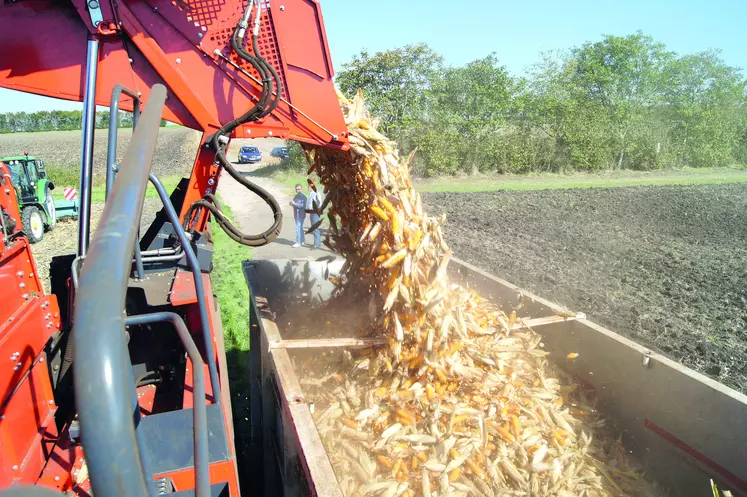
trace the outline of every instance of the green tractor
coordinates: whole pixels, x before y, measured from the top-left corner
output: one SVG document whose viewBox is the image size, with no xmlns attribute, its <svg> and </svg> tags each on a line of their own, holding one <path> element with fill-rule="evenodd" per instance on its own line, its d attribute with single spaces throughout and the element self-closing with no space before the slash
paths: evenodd
<svg viewBox="0 0 747 497">
<path fill-rule="evenodd" d="M 57 221 L 55 205 L 51 192 L 54 188 L 54 184 L 46 177 L 43 161 L 28 155 L 25 151 L 23 156 L 2 158 L 0 160 L 8 165 L 11 171 L 11 181 L 16 190 L 19 206 L 21 212 L 22 230 L 32 244 L 42 240 L 45 232 L 54 228 Z"/>
</svg>

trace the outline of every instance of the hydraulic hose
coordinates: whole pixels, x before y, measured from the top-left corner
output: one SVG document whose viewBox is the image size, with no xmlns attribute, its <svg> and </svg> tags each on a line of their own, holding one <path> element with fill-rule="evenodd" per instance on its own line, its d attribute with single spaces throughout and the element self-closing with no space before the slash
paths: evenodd
<svg viewBox="0 0 747 497">
<path fill-rule="evenodd" d="M 229 141 L 225 139 L 237 128 L 244 123 L 258 120 L 274 111 L 277 107 L 283 90 L 282 82 L 277 72 L 259 53 L 258 41 L 260 10 L 258 3 L 252 39 L 253 55 L 242 47 L 245 29 L 240 22 L 236 27 L 231 39 L 232 48 L 240 57 L 248 62 L 257 70 L 262 82 L 262 91 L 256 104 L 248 111 L 239 117 L 223 125 L 213 136 L 210 143 L 216 152 L 216 160 L 220 168 L 225 169 L 232 178 L 264 200 L 271 208 L 274 219 L 272 225 L 262 233 L 250 235 L 242 233 L 222 212 L 215 196 L 207 194 L 200 200 L 192 204 L 185 218 L 187 226 L 197 211 L 203 208 L 209 211 L 229 237 L 241 244 L 254 247 L 264 245 L 271 242 L 279 235 L 282 225 L 282 213 L 279 204 L 271 194 L 239 173 L 225 156 L 225 145 Z M 248 9 L 252 9 L 250 3 Z"/>
</svg>

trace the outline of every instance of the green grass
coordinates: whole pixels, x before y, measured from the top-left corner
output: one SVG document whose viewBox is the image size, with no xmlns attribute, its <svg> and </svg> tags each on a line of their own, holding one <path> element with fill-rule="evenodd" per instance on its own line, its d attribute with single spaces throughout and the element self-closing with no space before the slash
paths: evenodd
<svg viewBox="0 0 747 497">
<path fill-rule="evenodd" d="M 241 351 L 248 351 L 250 346 L 249 341 L 249 325 L 250 321 L 249 304 L 249 290 L 242 271 L 242 262 L 251 258 L 251 248 L 239 244 L 229 238 L 217 224 L 213 223 L 213 238 L 214 246 L 212 279 L 214 290 L 220 304 L 222 321 L 227 350 L 235 349 Z M 226 216 L 231 216 L 231 209 L 224 203 L 220 203 Z"/>
<path fill-rule="evenodd" d="M 256 457 L 252 452 L 250 440 L 250 423 L 251 409 L 249 397 L 250 387 L 250 313 L 249 302 L 250 292 L 242 271 L 242 262 L 247 259 L 251 259 L 251 249 L 237 243 L 228 237 L 217 224 L 213 223 L 213 241 L 214 245 L 212 278 L 213 292 L 217 297 L 220 307 L 226 353 L 226 363 L 231 395 L 232 412 L 234 422 L 235 444 L 239 469 L 238 473 L 240 485 L 245 488 L 251 485 L 251 466 L 256 463 Z M 232 212 L 225 203 L 221 203 L 224 213 L 230 217 Z"/>
<path fill-rule="evenodd" d="M 61 174 L 56 168 L 48 167 L 48 176 L 56 186 L 52 194 L 54 199 L 59 200 L 64 199 L 64 186 L 73 185 L 79 190 L 79 178 L 76 170 L 71 174 L 71 168 L 59 168 L 66 173 Z M 103 178 L 94 182 L 91 195 L 92 197 L 92 202 L 104 202 L 105 198 L 105 181 Z M 159 178 L 168 192 L 172 192 L 182 178 L 180 175 L 172 175 Z M 154 187 L 149 182 L 146 192 L 145 198 L 158 198 L 158 195 Z M 80 197 L 80 190 L 77 195 Z"/>
<path fill-rule="evenodd" d="M 687 168 L 683 169 L 643 172 L 627 171 L 608 173 L 585 174 L 579 173 L 565 175 L 557 174 L 511 175 L 498 175 L 470 177 L 445 177 L 430 179 L 415 179 L 415 187 L 422 192 L 473 192 L 507 190 L 528 190 L 615 187 L 649 185 L 681 185 L 716 184 L 738 182 L 747 182 L 747 169 L 718 168 L 696 169 Z"/>
</svg>

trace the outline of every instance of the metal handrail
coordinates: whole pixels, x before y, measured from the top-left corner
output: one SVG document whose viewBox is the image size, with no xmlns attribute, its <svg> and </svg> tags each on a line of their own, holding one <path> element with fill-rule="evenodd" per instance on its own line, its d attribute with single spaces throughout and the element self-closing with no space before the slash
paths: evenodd
<svg viewBox="0 0 747 497">
<path fill-rule="evenodd" d="M 129 317 L 124 322 L 128 326 L 150 324 L 158 322 L 168 322 L 172 323 L 192 363 L 193 395 L 195 400 L 193 404 L 193 432 L 195 480 L 196 497 L 208 497 L 210 493 L 209 464 L 207 414 L 206 405 L 204 401 L 206 388 L 203 370 L 203 362 L 198 349 L 183 320 L 178 314 L 171 312 L 159 312 Z"/>
<path fill-rule="evenodd" d="M 113 89 L 110 104 L 110 116 L 108 133 L 105 199 L 107 199 L 114 182 L 117 150 L 118 134 L 118 122 L 119 104 L 122 92 L 132 98 L 133 102 L 133 134 L 139 120 L 141 102 L 138 94 L 134 91 L 118 83 Z M 142 280 L 144 277 L 144 271 L 142 257 L 140 251 L 139 239 L 140 237 L 138 228 L 134 249 L 134 255 L 135 263 L 138 279 Z"/>
<path fill-rule="evenodd" d="M 135 427 L 139 414 L 137 399 L 133 398 L 134 380 L 125 339 L 124 309 L 133 252 L 152 160 L 166 97 L 166 88 L 159 83 L 151 88 L 149 100 L 122 161 L 122 168 L 115 181 L 81 271 L 74 315 L 74 383 L 82 436 L 94 494 L 105 496 L 111 495 L 139 497 L 152 494 L 153 482 L 142 462 Z"/>
<path fill-rule="evenodd" d="M 198 307 L 204 340 L 204 345 L 213 393 L 214 404 L 220 404 L 220 387 L 215 359 L 215 355 L 210 330 L 209 317 L 207 313 L 207 305 L 199 263 L 194 251 L 166 190 L 162 183 L 154 174 L 150 173 L 149 179 L 156 189 L 169 219 L 180 242 L 188 264 L 193 275 L 196 296 L 198 301 Z"/>
</svg>

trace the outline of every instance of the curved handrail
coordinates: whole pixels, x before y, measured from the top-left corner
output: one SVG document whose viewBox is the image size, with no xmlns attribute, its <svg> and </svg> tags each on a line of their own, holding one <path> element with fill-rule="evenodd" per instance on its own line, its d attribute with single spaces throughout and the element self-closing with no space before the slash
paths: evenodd
<svg viewBox="0 0 747 497">
<path fill-rule="evenodd" d="M 158 322 L 170 322 L 174 327 L 192 363 L 193 392 L 194 396 L 193 419 L 193 440 L 195 479 L 195 497 L 210 497 L 209 458 L 207 419 L 207 409 L 204 400 L 206 391 L 202 357 L 182 318 L 178 314 L 171 312 L 158 312 L 143 315 L 131 316 L 126 319 L 126 326 L 150 324 Z"/>
<path fill-rule="evenodd" d="M 113 88 L 110 103 L 110 116 L 108 133 L 106 178 L 105 189 L 105 199 L 107 199 L 113 186 L 115 175 L 114 167 L 116 162 L 118 137 L 119 107 L 120 98 L 123 93 L 133 99 L 133 132 L 139 120 L 141 103 L 139 95 L 135 91 L 128 88 L 120 83 Z M 135 264 L 139 280 L 144 279 L 144 272 L 143 263 L 140 251 L 139 236 L 139 232 L 135 241 Z"/>
<path fill-rule="evenodd" d="M 137 399 L 133 398 L 134 381 L 125 338 L 124 307 L 135 241 L 166 95 L 166 87 L 157 83 L 152 87 L 148 101 L 122 162 L 122 166 L 108 198 L 95 236 L 86 255 L 86 261 L 81 271 L 74 315 L 74 381 L 77 407 L 80 418 L 82 439 L 95 495 L 141 497 L 150 494 L 148 478 L 141 462 L 141 456 L 135 433 L 135 421 L 138 415 Z"/>
</svg>

